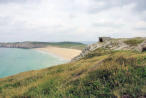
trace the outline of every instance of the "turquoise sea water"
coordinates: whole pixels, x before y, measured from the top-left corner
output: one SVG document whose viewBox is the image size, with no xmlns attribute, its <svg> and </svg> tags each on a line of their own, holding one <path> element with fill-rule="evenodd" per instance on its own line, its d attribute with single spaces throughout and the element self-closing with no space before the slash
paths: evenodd
<svg viewBox="0 0 146 98">
<path fill-rule="evenodd" d="M 47 53 L 31 49 L 23 49 L 7 48 L 0 48 L 0 78 L 16 74 L 21 72 L 33 70 L 49 67 L 54 65 L 61 64 L 67 62 L 67 61 L 63 59 Z"/>
</svg>

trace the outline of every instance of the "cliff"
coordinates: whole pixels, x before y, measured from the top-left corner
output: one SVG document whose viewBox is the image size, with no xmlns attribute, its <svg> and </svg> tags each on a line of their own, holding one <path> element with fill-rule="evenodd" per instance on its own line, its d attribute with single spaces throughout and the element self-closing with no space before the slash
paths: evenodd
<svg viewBox="0 0 146 98">
<path fill-rule="evenodd" d="M 68 48 L 81 49 L 85 47 L 85 44 L 84 44 L 77 42 L 15 42 L 13 43 L 0 43 L 0 47 L 9 48 L 22 48 L 26 49 L 35 48 L 41 48 L 49 46 L 53 46 L 65 48 Z"/>
<path fill-rule="evenodd" d="M 99 48 L 101 48 L 113 50 L 129 50 L 141 52 L 146 51 L 146 39 L 145 37 L 141 38 L 143 37 L 131 38 L 121 38 L 117 39 L 106 37 L 100 37 L 99 40 L 99 42 L 89 45 L 85 48 L 83 49 L 80 55 L 72 59 L 72 61 L 75 61 L 85 57 L 87 54 Z"/>
<path fill-rule="evenodd" d="M 43 44 L 35 44 L 28 42 L 17 42 L 15 43 L 0 43 L 0 47 L 11 48 L 27 48 L 25 49 L 30 48 L 39 48 L 47 46 Z"/>
</svg>

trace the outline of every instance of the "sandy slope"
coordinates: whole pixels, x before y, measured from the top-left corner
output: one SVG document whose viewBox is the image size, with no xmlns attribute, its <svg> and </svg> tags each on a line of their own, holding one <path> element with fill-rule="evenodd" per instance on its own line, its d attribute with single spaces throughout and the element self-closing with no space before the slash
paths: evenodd
<svg viewBox="0 0 146 98">
<path fill-rule="evenodd" d="M 55 55 L 63 58 L 67 60 L 70 60 L 81 53 L 81 50 L 71 49 L 66 48 L 62 48 L 50 46 L 49 46 L 45 48 L 37 48 L 37 50 L 39 50 L 51 53 Z"/>
</svg>

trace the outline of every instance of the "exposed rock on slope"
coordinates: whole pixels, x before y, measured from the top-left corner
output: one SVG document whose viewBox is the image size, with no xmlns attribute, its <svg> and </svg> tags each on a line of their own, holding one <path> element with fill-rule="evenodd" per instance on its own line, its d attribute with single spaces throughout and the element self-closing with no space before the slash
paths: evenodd
<svg viewBox="0 0 146 98">
<path fill-rule="evenodd" d="M 141 52 L 142 52 L 146 51 L 146 40 L 144 41 L 142 42 L 144 43 L 139 44 L 137 50 Z"/>
<path fill-rule="evenodd" d="M 141 37 L 133 38 L 123 38 L 117 39 L 106 37 L 100 37 L 99 40 L 100 41 L 94 44 L 92 44 L 83 49 L 81 54 L 78 56 L 72 59 L 72 61 L 75 61 L 80 59 L 84 57 L 90 52 L 95 50 L 99 48 L 102 48 L 116 50 L 133 50 L 141 52 L 146 51 L 146 38 L 139 38 Z"/>
<path fill-rule="evenodd" d="M 30 48 L 39 48 L 47 46 L 43 44 L 39 44 L 35 43 L 36 44 L 29 42 L 17 42 L 15 43 L 0 43 L 0 47 L 11 48 L 27 48 L 25 49 Z"/>
</svg>

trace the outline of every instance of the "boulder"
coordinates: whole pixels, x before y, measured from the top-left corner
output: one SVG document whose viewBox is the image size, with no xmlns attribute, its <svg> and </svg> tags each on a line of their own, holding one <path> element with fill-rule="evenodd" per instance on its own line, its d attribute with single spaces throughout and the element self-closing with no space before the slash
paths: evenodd
<svg viewBox="0 0 146 98">
<path fill-rule="evenodd" d="M 144 42 L 139 45 L 138 44 L 137 51 L 142 52 L 146 51 L 146 39 Z"/>
</svg>

